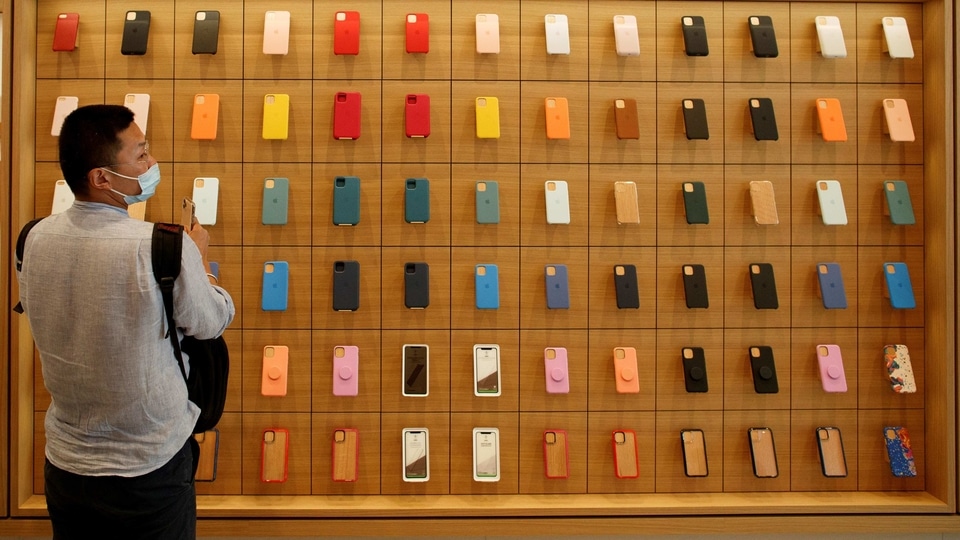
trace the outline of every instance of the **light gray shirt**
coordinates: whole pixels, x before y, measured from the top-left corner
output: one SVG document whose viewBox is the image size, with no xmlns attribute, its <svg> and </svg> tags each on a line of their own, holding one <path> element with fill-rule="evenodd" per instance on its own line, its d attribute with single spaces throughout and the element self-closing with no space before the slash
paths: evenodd
<svg viewBox="0 0 960 540">
<path fill-rule="evenodd" d="M 31 230 L 25 246 L 22 269 L 18 274 L 21 301 L 40 355 L 44 383 L 52 398 L 45 420 L 47 458 L 56 467 L 76 474 L 92 476 L 139 476 L 160 468 L 176 454 L 191 434 L 200 410 L 187 399 L 187 390 L 169 339 L 161 293 L 153 273 L 151 250 L 153 224 L 129 218 L 125 210 L 101 203 L 78 201 L 67 211 L 44 219 Z M 186 233 L 183 238 L 181 273 L 174 286 L 174 320 L 184 333 L 204 340 L 221 335 L 234 317 L 235 307 L 229 294 L 219 287 L 210 285 L 197 246 Z"/>
</svg>

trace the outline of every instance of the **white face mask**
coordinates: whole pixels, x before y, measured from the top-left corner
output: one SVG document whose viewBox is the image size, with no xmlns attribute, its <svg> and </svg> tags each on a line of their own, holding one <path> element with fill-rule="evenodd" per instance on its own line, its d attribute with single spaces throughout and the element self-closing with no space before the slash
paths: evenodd
<svg viewBox="0 0 960 540">
<path fill-rule="evenodd" d="M 103 168 L 101 169 L 123 178 L 137 181 L 141 189 L 141 193 L 136 195 L 128 195 L 111 188 L 113 192 L 123 196 L 125 203 L 129 205 L 145 201 L 154 195 L 161 179 L 159 164 L 157 162 L 144 173 L 136 177 L 124 175 L 108 169 Z"/>
</svg>

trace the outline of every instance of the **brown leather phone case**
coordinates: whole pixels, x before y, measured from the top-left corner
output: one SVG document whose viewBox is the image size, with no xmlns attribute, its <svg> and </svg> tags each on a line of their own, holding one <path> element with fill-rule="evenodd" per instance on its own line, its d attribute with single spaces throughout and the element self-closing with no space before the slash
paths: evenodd
<svg viewBox="0 0 960 540">
<path fill-rule="evenodd" d="M 614 107 L 616 127 L 617 139 L 639 139 L 639 130 L 636 100 L 631 98 L 623 98 L 614 100 Z"/>
</svg>

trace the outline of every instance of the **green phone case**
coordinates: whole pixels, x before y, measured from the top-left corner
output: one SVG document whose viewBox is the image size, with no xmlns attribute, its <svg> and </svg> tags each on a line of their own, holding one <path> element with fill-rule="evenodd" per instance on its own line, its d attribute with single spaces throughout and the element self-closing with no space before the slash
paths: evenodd
<svg viewBox="0 0 960 540">
<path fill-rule="evenodd" d="M 705 190 L 704 182 L 695 181 L 693 182 L 686 182 L 682 184 L 683 197 L 684 201 L 686 220 L 687 224 L 709 224 L 709 215 Z"/>
<path fill-rule="evenodd" d="M 916 221 L 907 184 L 901 180 L 883 181 L 883 190 L 885 194 L 891 221 L 895 225 L 914 225 Z"/>
<path fill-rule="evenodd" d="M 476 204 L 476 220 L 478 224 L 497 224 L 500 220 L 499 201 L 498 182 L 489 180 L 477 181 L 475 186 Z"/>
<path fill-rule="evenodd" d="M 352 176 L 337 176 L 334 181 L 333 208 L 333 225 L 353 226 L 358 224 L 360 219 L 360 178 Z"/>
<path fill-rule="evenodd" d="M 430 219 L 430 201 L 429 180 L 425 178 L 409 178 L 405 180 L 404 201 L 404 218 L 407 223 L 427 223 Z"/>
<path fill-rule="evenodd" d="M 267 225 L 286 225 L 288 220 L 289 181 L 287 178 L 266 178 L 264 182 L 262 208 L 262 224 Z"/>
</svg>

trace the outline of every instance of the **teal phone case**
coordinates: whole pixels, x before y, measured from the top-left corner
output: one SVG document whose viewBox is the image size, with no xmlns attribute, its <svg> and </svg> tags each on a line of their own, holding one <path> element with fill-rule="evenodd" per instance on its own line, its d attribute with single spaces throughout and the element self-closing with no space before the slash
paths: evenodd
<svg viewBox="0 0 960 540">
<path fill-rule="evenodd" d="M 262 224 L 267 225 L 287 225 L 288 218 L 289 180 L 286 178 L 266 178 L 264 181 L 262 210 Z"/>
<path fill-rule="evenodd" d="M 883 181 L 883 189 L 888 207 L 891 221 L 894 225 L 914 225 L 916 221 L 907 184 L 901 180 Z"/>
<path fill-rule="evenodd" d="M 261 307 L 263 311 L 286 311 L 288 306 L 288 291 L 289 269 L 288 261 L 268 261 L 263 264 L 262 285 L 262 296 Z"/>
<path fill-rule="evenodd" d="M 476 182 L 475 186 L 476 204 L 476 220 L 478 224 L 496 224 L 500 221 L 499 198 L 498 183 L 495 181 L 484 180 Z"/>
<path fill-rule="evenodd" d="M 704 182 L 695 181 L 693 182 L 686 182 L 682 184 L 686 221 L 689 224 L 709 224 L 709 215 L 705 190 Z"/>
<path fill-rule="evenodd" d="M 405 183 L 404 198 L 404 218 L 407 223 L 427 223 L 430 219 L 430 201 L 429 180 L 425 178 L 408 178 Z"/>
<path fill-rule="evenodd" d="M 352 176 L 339 176 L 334 179 L 333 210 L 333 224 L 340 226 L 354 226 L 358 224 L 360 219 L 360 178 Z"/>
</svg>

